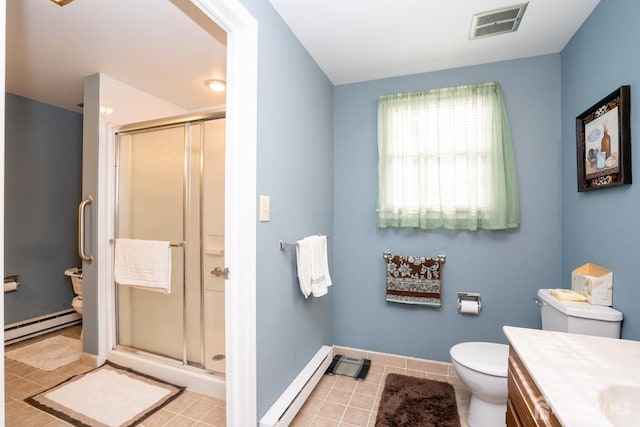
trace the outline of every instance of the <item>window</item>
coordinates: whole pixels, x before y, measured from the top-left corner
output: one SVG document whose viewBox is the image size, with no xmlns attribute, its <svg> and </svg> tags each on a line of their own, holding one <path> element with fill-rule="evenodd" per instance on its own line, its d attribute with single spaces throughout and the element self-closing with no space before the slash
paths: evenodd
<svg viewBox="0 0 640 427">
<path fill-rule="evenodd" d="M 381 96 L 378 100 L 378 152 L 379 156 L 377 214 L 377 227 L 404 227 L 462 229 L 502 229 L 519 227 L 520 219 L 518 185 L 511 136 L 501 90 L 498 83 L 479 84 Z"/>
</svg>

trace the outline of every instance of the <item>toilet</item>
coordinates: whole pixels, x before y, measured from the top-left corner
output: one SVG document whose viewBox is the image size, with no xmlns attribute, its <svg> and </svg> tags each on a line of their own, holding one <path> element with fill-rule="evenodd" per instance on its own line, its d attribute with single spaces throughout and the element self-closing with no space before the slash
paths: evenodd
<svg viewBox="0 0 640 427">
<path fill-rule="evenodd" d="M 464 342 L 453 346 L 450 350 L 453 366 L 458 376 L 472 394 L 469 408 L 468 423 L 470 427 L 495 426 L 505 425 L 505 419 L 507 396 L 508 345 L 488 342 Z"/>
<path fill-rule="evenodd" d="M 507 395 L 508 345 L 488 342 L 465 342 L 454 345 L 449 351 L 455 371 L 462 382 L 471 392 L 468 423 L 470 427 L 493 427 L 505 425 Z M 610 307 L 595 305 L 584 302 L 562 301 L 552 296 L 549 289 L 540 289 L 535 300 L 541 308 L 542 324 L 544 330 L 565 332 L 616 338 L 620 338 L 620 328 L 623 317 L 622 313 Z"/>
<path fill-rule="evenodd" d="M 83 311 L 83 304 L 82 293 L 83 283 L 82 268 L 70 268 L 65 270 L 64 274 L 69 277 L 72 283 L 73 289 L 76 295 L 73 299 L 71 304 L 75 311 L 81 315 L 82 315 Z"/>
</svg>

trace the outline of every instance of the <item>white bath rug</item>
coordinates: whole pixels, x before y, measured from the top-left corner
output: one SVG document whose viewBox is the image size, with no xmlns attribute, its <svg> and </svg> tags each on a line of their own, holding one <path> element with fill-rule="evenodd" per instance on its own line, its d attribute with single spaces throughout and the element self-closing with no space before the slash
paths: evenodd
<svg viewBox="0 0 640 427">
<path fill-rule="evenodd" d="M 104 427 L 117 427 L 138 425 L 141 421 L 164 406 L 180 394 L 184 388 L 108 363 L 87 373 L 76 376 L 48 390 L 26 399 L 26 402 L 59 418 L 75 426 Z"/>
<path fill-rule="evenodd" d="M 79 360 L 82 355 L 82 343 L 80 340 L 59 335 L 49 338 L 27 345 L 5 353 L 5 356 L 13 360 L 33 366 L 44 371 L 51 371 L 68 364 Z"/>
</svg>

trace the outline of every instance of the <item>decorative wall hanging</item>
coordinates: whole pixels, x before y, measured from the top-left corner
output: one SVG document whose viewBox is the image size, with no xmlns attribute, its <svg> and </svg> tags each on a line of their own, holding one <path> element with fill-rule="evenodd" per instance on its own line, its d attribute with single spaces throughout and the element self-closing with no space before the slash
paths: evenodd
<svg viewBox="0 0 640 427">
<path fill-rule="evenodd" d="M 630 97 L 630 86 L 626 85 L 620 87 L 587 110 L 576 118 L 577 166 L 577 180 L 579 192 L 625 184 L 631 184 L 632 180 L 631 167 Z"/>
</svg>

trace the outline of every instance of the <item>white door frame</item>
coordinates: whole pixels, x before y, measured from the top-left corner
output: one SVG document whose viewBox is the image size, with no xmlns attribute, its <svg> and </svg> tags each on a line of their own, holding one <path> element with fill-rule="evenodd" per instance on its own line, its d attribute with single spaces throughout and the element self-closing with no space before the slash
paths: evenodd
<svg viewBox="0 0 640 427">
<path fill-rule="evenodd" d="M 257 83 L 258 23 L 239 0 L 190 0 L 206 15 L 227 32 L 227 72 L 225 170 L 225 262 L 230 271 L 225 290 L 226 388 L 226 407 L 227 425 L 231 427 L 257 425 L 256 312 L 256 238 L 257 124 Z M 101 330 L 101 340 L 108 339 L 107 330 Z"/>
<path fill-rule="evenodd" d="M 256 314 L 256 234 L 257 128 L 257 85 L 258 23 L 238 0 L 190 0 L 227 32 L 227 81 L 228 85 L 226 117 L 225 204 L 225 261 L 230 273 L 225 292 L 226 304 L 225 328 L 227 363 L 226 403 L 227 425 L 232 427 L 257 425 Z"/>
<path fill-rule="evenodd" d="M 5 149 L 5 91 L 6 93 L 5 84 L 6 44 L 6 0 L 0 0 L 0 91 L 3 95 L 0 100 L 0 169 L 3 173 L 0 173 L 0 223 L 4 224 L 4 169 L 5 161 L 4 157 Z M 5 420 L 5 407 L 4 400 L 5 392 L 4 386 L 5 382 L 4 371 L 4 346 L 0 346 L 0 388 L 3 398 L 0 407 L 0 420 Z M 0 270 L 2 274 L 4 278 L 4 226 L 0 230 Z M 4 330 L 4 297 L 0 303 L 0 318 L 2 321 Z"/>
<path fill-rule="evenodd" d="M 225 331 L 227 362 L 226 402 L 227 426 L 256 426 L 258 421 L 257 406 L 256 267 L 257 247 L 256 223 L 257 207 L 257 93 L 258 59 L 258 23 L 238 0 L 191 0 L 210 15 L 218 16 L 220 26 L 227 30 L 227 75 L 228 85 L 226 121 L 225 202 L 225 261 L 230 271 L 225 294 Z M 225 7 L 233 6 L 233 10 L 223 11 Z"/>
<path fill-rule="evenodd" d="M 225 290 L 226 305 L 225 328 L 227 362 L 226 403 L 227 425 L 231 427 L 257 425 L 256 277 L 257 149 L 257 87 L 258 23 L 239 0 L 190 0 L 227 32 L 227 84 L 225 186 L 225 262 L 230 271 Z"/>
</svg>

